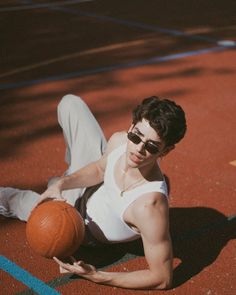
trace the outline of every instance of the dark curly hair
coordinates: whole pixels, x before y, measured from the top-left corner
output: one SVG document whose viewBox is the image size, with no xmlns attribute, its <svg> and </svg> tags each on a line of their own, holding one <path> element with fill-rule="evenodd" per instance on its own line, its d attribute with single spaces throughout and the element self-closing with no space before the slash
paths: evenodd
<svg viewBox="0 0 236 295">
<path fill-rule="evenodd" d="M 133 111 L 133 123 L 134 125 L 141 121 L 143 118 L 147 120 L 152 128 L 156 131 L 159 136 L 164 142 L 166 146 L 170 146 L 175 144 L 181 140 L 184 136 L 187 128 L 186 123 L 185 114 L 182 108 L 173 101 L 165 98 L 161 98 L 156 96 L 152 96 L 144 99 L 141 104 L 136 107 Z"/>
</svg>

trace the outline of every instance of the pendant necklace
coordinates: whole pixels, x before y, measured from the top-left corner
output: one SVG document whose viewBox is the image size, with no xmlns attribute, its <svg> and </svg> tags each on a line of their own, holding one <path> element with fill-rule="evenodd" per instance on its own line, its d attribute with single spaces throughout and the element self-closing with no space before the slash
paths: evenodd
<svg viewBox="0 0 236 295">
<path fill-rule="evenodd" d="M 124 183 L 123 188 L 123 190 L 121 190 L 120 195 L 122 197 L 123 197 L 125 192 L 130 188 L 134 186 L 140 182 L 141 184 L 144 180 L 141 179 L 144 177 L 141 177 L 136 181 L 133 183 L 132 183 L 126 187 L 125 186 L 125 177 L 126 173 L 123 169 L 124 176 L 123 177 L 123 185 Z"/>
</svg>

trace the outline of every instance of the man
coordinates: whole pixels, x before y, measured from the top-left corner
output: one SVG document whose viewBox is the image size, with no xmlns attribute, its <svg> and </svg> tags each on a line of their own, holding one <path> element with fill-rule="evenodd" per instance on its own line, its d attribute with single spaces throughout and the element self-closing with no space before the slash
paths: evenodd
<svg viewBox="0 0 236 295">
<path fill-rule="evenodd" d="M 0 188 L 0 212 L 6 216 L 11 216 L 27 220 L 32 209 L 39 203 L 49 198 L 63 200 L 76 206 L 84 219 L 86 230 L 84 244 L 90 246 L 121 242 L 127 242 L 141 237 L 148 268 L 129 272 L 105 272 L 96 270 L 94 266 L 79 261 L 72 264 L 64 263 L 56 258 L 53 259 L 59 264 L 62 273 L 67 272 L 74 273 L 94 282 L 118 287 L 138 289 L 165 289 L 171 287 L 172 277 L 172 246 L 169 231 L 169 224 L 167 190 L 165 180 L 158 164 L 158 159 L 168 154 L 183 137 L 186 131 L 186 124 L 184 111 L 171 100 L 152 97 L 146 99 L 133 110 L 133 123 L 127 132 L 120 132 L 113 134 L 107 144 L 103 134 L 95 119 L 84 102 L 78 97 L 71 95 L 66 95 L 61 101 L 58 108 L 58 118 L 64 134 L 67 147 L 66 157 L 69 167 L 64 176 L 51 180 L 48 189 L 40 196 L 34 192 L 17 190 L 12 188 Z"/>
</svg>

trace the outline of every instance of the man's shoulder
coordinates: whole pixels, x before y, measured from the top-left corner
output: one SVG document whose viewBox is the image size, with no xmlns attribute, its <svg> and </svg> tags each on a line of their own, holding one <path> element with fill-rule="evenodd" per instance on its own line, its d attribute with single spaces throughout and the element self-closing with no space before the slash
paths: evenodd
<svg viewBox="0 0 236 295">
<path fill-rule="evenodd" d="M 99 162 L 102 163 L 103 167 L 105 167 L 107 162 L 107 158 L 110 153 L 117 148 L 122 145 L 126 143 L 127 142 L 127 138 L 126 133 L 125 131 L 120 131 L 122 132 L 117 132 L 112 135 L 108 141 L 108 143 L 106 149 L 104 153 L 100 159 Z"/>
<path fill-rule="evenodd" d="M 148 215 L 156 215 L 157 212 L 164 212 L 168 211 L 169 207 L 167 197 L 163 194 L 159 192 L 152 192 L 142 195 L 135 203 L 134 201 L 133 211 L 136 216 L 140 218 Z"/>
<path fill-rule="evenodd" d="M 137 220 L 146 220 L 152 217 L 156 217 L 160 215 L 168 217 L 168 212 L 169 208 L 168 201 L 166 196 L 159 192 L 153 192 L 151 193 L 147 193 L 142 196 L 141 196 L 131 204 L 126 212 L 126 217 L 127 221 L 132 219 L 133 224 L 136 224 Z"/>
<path fill-rule="evenodd" d="M 169 210 L 168 203 L 165 196 L 160 193 L 149 193 L 144 195 L 134 202 L 131 205 L 128 211 L 125 212 L 124 219 L 128 224 L 132 224 L 135 229 L 141 233 L 147 233 L 156 232 L 156 230 L 161 231 L 161 229 L 165 231 L 168 227 L 169 217 Z"/>
<path fill-rule="evenodd" d="M 123 144 L 127 142 L 127 132 L 123 131 L 121 131 L 113 133 L 110 139 L 111 140 L 115 142 L 119 143 L 119 145 Z"/>
<path fill-rule="evenodd" d="M 108 142 L 108 146 L 110 152 L 111 151 L 126 143 L 127 141 L 127 133 L 125 131 L 121 131 L 119 132 L 115 132 L 110 138 Z"/>
</svg>

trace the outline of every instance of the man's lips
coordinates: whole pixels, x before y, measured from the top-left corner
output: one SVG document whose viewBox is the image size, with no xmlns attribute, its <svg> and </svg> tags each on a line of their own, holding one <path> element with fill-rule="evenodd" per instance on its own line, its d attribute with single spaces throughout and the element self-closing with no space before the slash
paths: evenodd
<svg viewBox="0 0 236 295">
<path fill-rule="evenodd" d="M 139 163 L 143 161 L 143 158 L 133 153 L 130 153 L 130 159 L 135 163 Z"/>
</svg>

